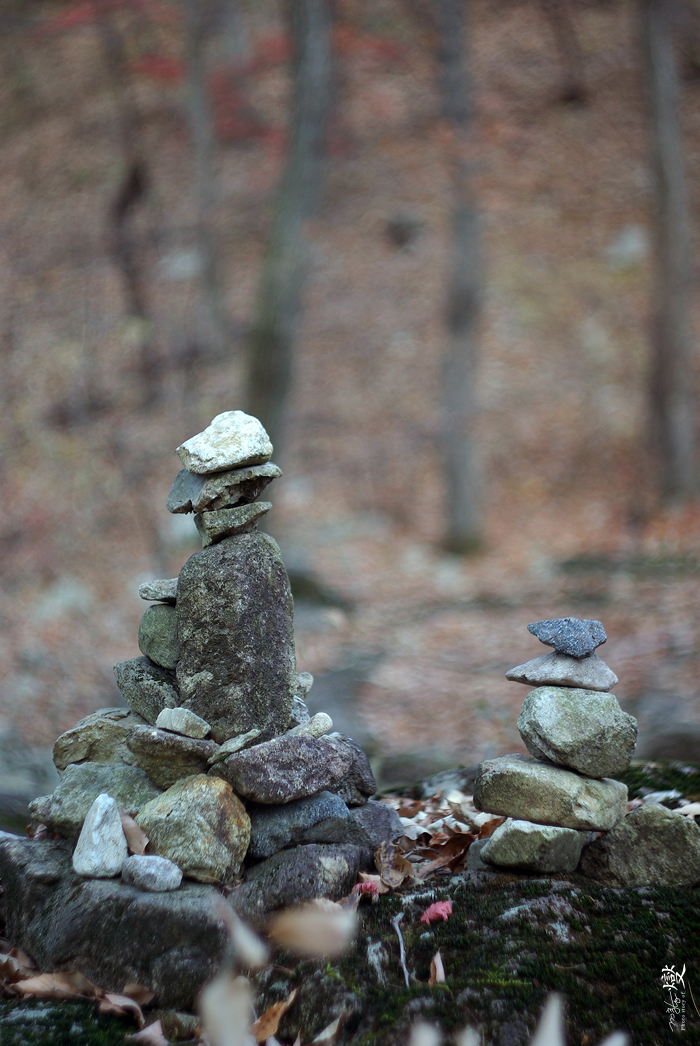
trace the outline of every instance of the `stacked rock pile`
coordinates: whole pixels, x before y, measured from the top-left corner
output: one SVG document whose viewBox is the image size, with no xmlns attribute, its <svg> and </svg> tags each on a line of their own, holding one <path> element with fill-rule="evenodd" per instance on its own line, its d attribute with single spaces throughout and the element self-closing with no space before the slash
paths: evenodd
<svg viewBox="0 0 700 1046">
<path fill-rule="evenodd" d="M 139 625 L 138 642 L 143 656 L 115 664 L 116 680 L 127 707 L 104 709 L 87 717 L 56 740 L 53 757 L 62 779 L 54 793 L 31 804 L 34 819 L 76 843 L 72 858 L 73 871 L 82 877 L 105 878 L 121 874 L 124 882 L 153 892 L 178 889 L 183 876 L 205 883 L 231 883 L 245 875 L 230 899 L 241 912 L 255 918 L 278 905 L 318 895 L 336 898 L 347 893 L 381 841 L 401 835 L 401 823 L 391 807 L 370 800 L 376 785 L 365 753 L 352 738 L 332 732 L 332 720 L 323 712 L 311 717 L 304 700 L 314 679 L 296 671 L 293 631 L 293 605 L 288 578 L 275 540 L 255 528 L 271 505 L 256 499 L 282 471 L 270 461 L 273 448 L 260 421 L 240 411 L 228 411 L 176 450 L 183 464 L 168 496 L 168 511 L 193 514 L 204 548 L 187 561 L 177 578 L 152 581 L 139 587 L 140 597 L 151 602 Z M 147 853 L 129 856 L 122 824 L 147 836 Z"/>
</svg>

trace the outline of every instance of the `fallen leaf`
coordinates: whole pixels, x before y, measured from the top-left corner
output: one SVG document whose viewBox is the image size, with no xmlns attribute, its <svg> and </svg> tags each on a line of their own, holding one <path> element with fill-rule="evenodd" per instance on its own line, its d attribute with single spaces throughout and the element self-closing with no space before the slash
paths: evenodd
<svg viewBox="0 0 700 1046">
<path fill-rule="evenodd" d="M 430 976 L 428 983 L 430 987 L 437 983 L 445 983 L 445 973 L 440 951 L 438 950 L 431 961 Z"/>
<path fill-rule="evenodd" d="M 253 1011 L 252 993 L 248 980 L 243 977 L 235 977 L 229 972 L 223 972 L 206 986 L 200 995 L 198 1004 L 202 1027 L 210 1046 L 247 1046 L 256 1042 L 248 1031 L 252 1021 Z"/>
<path fill-rule="evenodd" d="M 693 802 L 683 806 L 677 807 L 675 812 L 691 817 L 700 816 L 700 802 Z"/>
<path fill-rule="evenodd" d="M 132 854 L 143 855 L 149 842 L 149 838 L 132 817 L 120 810 L 119 814 L 123 831 L 126 838 L 129 849 Z"/>
<path fill-rule="evenodd" d="M 14 993 L 36 997 L 65 999 L 94 996 L 98 995 L 98 989 L 79 973 L 43 973 L 18 982 L 11 987 Z"/>
<path fill-rule="evenodd" d="M 136 1002 L 141 1006 L 146 1006 L 154 999 L 155 995 L 154 991 L 147 989 L 135 982 L 128 982 L 123 988 L 120 994 L 127 996 Z"/>
<path fill-rule="evenodd" d="M 30 977 L 33 973 L 35 969 L 33 962 L 28 955 L 19 949 L 15 948 L 11 948 L 6 952 L 0 952 L 0 980 L 6 983 L 13 983 Z"/>
<path fill-rule="evenodd" d="M 237 959 L 244 965 L 251 969 L 259 969 L 267 964 L 269 956 L 268 949 L 262 939 L 232 911 L 228 921 L 231 939 Z"/>
<path fill-rule="evenodd" d="M 169 1046 L 169 1040 L 165 1037 L 162 1026 L 161 1021 L 157 1020 L 140 1031 L 131 1035 L 126 1036 L 126 1042 L 141 1044 L 141 1046 Z"/>
<path fill-rule="evenodd" d="M 275 1035 L 282 1017 L 293 1003 L 299 990 L 295 988 L 285 999 L 270 1006 L 251 1026 L 250 1031 L 258 1043 L 264 1042 L 270 1037 Z"/>
<path fill-rule="evenodd" d="M 422 914 L 419 921 L 429 926 L 431 922 L 441 918 L 446 922 L 452 913 L 451 899 L 449 900 L 435 902 L 428 907 Z"/>
<path fill-rule="evenodd" d="M 99 998 L 98 1008 L 101 1013 L 132 1017 L 137 1025 L 140 1029 L 144 1027 L 145 1022 L 141 1008 L 137 1002 L 131 997 L 114 993 L 106 993 Z"/>
<path fill-rule="evenodd" d="M 480 829 L 478 838 L 482 839 L 490 837 L 501 824 L 505 823 L 506 817 L 496 817 L 482 825 Z"/>
<path fill-rule="evenodd" d="M 384 841 L 374 855 L 375 864 L 379 872 L 382 882 L 391 889 L 398 889 L 406 879 L 413 878 L 414 873 L 413 866 L 393 843 Z"/>
<path fill-rule="evenodd" d="M 315 1037 L 310 1044 L 310 1046 L 334 1046 L 343 1024 L 352 1011 L 347 1007 L 334 1022 L 332 1022 Z"/>
<path fill-rule="evenodd" d="M 305 956 L 332 956 L 345 952 L 354 937 L 358 922 L 357 913 L 337 903 L 320 898 L 305 904 L 284 910 L 273 917 L 268 925 L 267 932 L 277 945 Z"/>
</svg>

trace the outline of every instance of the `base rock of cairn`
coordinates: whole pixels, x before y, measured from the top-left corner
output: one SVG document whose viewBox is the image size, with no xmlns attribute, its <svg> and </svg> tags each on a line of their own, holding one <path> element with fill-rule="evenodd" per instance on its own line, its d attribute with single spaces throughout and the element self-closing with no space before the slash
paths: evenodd
<svg viewBox="0 0 700 1046">
<path fill-rule="evenodd" d="M 53 757 L 62 779 L 53 794 L 33 801 L 33 820 L 63 837 L 53 841 L 0 834 L 0 868 L 8 937 L 31 954 L 41 969 L 75 969 L 107 990 L 120 991 L 130 981 L 156 991 L 160 1005 L 187 1008 L 223 962 L 231 909 L 260 924 L 277 908 L 319 896 L 335 900 L 347 895 L 380 844 L 402 834 L 401 822 L 392 807 L 369 799 L 376 787 L 367 758 L 354 739 L 332 732 L 332 720 L 323 712 L 311 718 L 304 699 L 314 679 L 296 671 L 291 590 L 276 541 L 256 529 L 258 519 L 272 506 L 256 499 L 281 472 L 270 460 L 272 447 L 262 424 L 240 411 L 228 411 L 177 449 L 182 463 L 166 504 L 171 513 L 193 512 L 204 548 L 185 563 L 178 578 L 158 579 L 140 586 L 139 595 L 152 603 L 142 617 L 138 639 L 142 655 L 115 665 L 115 677 L 128 708 L 99 710 L 57 739 Z M 128 857 L 127 840 L 139 849 Z"/>
</svg>

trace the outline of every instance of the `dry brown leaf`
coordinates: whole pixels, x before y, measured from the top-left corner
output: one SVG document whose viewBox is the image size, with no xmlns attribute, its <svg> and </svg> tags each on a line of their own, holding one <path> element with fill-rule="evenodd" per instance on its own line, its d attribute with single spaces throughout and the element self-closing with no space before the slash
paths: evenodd
<svg viewBox="0 0 700 1046">
<path fill-rule="evenodd" d="M 445 982 L 445 973 L 440 951 L 438 950 L 432 960 L 430 971 L 429 986 Z"/>
<path fill-rule="evenodd" d="M 276 1034 L 281 1019 L 293 1003 L 299 990 L 295 988 L 285 999 L 270 1006 L 251 1026 L 250 1031 L 258 1043 L 264 1042 L 270 1037 Z"/>
<path fill-rule="evenodd" d="M 137 1043 L 141 1046 L 170 1046 L 169 1041 L 164 1034 L 161 1022 L 162 1021 L 158 1020 L 132 1035 L 126 1036 L 126 1041 L 132 1043 Z"/>
<path fill-rule="evenodd" d="M 381 878 L 385 885 L 391 889 L 396 889 L 402 885 L 405 880 L 413 877 L 414 871 L 411 864 L 393 843 L 384 841 L 375 853 L 374 859 Z"/>
<path fill-rule="evenodd" d="M 356 912 L 335 902 L 319 898 L 300 906 L 283 910 L 272 918 L 267 929 L 268 936 L 278 945 L 305 956 L 331 956 L 340 954 L 346 950 L 354 937 L 358 922 Z"/>
<path fill-rule="evenodd" d="M 332 1022 L 315 1037 L 310 1044 L 310 1046 L 334 1046 L 343 1024 L 350 1014 L 351 1010 L 346 1008 L 335 1021 Z"/>
<path fill-rule="evenodd" d="M 79 997 L 97 996 L 99 991 L 96 987 L 79 973 L 42 973 L 13 984 L 13 991 L 19 994 L 37 997 L 48 998 L 69 999 Z"/>
<path fill-rule="evenodd" d="M 506 817 L 499 817 L 487 822 L 480 827 L 478 838 L 482 839 L 490 837 L 501 824 L 505 823 Z"/>
<path fill-rule="evenodd" d="M 128 982 L 123 988 L 120 994 L 127 996 L 136 1002 L 141 1006 L 146 1006 L 155 998 L 155 992 L 144 987 L 135 982 Z"/>
<path fill-rule="evenodd" d="M 129 849 L 133 854 L 143 855 L 149 842 L 148 836 L 132 817 L 120 810 L 119 814 L 123 831 L 126 838 Z"/>
<path fill-rule="evenodd" d="M 98 1008 L 101 1013 L 132 1017 L 139 1028 L 143 1028 L 145 1022 L 140 1005 L 131 997 L 114 993 L 106 993 L 99 998 L 99 1003 Z"/>
<path fill-rule="evenodd" d="M 248 980 L 242 976 L 235 977 L 229 972 L 222 972 L 203 989 L 198 1001 L 202 1030 L 210 1046 L 245 1046 L 253 1041 L 248 1031 L 252 1020 L 253 1012 L 252 992 Z"/>
<path fill-rule="evenodd" d="M 22 953 L 18 954 L 19 949 L 12 949 L 8 954 L 0 954 L 0 980 L 8 984 L 23 980 L 31 976 L 34 971 L 34 967 L 25 965 L 25 963 L 21 960 L 29 958 Z"/>
</svg>

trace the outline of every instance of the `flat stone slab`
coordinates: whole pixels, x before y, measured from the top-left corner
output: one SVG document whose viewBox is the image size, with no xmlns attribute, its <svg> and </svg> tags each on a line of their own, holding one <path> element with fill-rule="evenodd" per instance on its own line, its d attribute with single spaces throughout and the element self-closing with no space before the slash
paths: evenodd
<svg viewBox="0 0 700 1046">
<path fill-rule="evenodd" d="M 312 796 L 277 806 L 255 806 L 249 809 L 251 824 L 251 835 L 250 844 L 246 857 L 253 861 L 265 859 L 286 848 L 306 843 L 346 842 L 346 833 L 349 816 L 348 806 L 334 793 L 324 791 Z"/>
<path fill-rule="evenodd" d="M 700 828 L 691 818 L 657 804 L 650 804 L 631 811 L 609 831 L 585 848 L 579 871 L 590 878 L 620 886 L 652 886 L 695 887 L 700 881 Z"/>
<path fill-rule="evenodd" d="M 255 501 L 272 480 L 282 475 L 282 470 L 270 461 L 265 464 L 235 469 L 205 475 L 199 475 L 184 469 L 179 472 L 173 484 L 167 500 L 167 510 L 172 513 L 197 513 L 231 507 L 241 504 Z"/>
<path fill-rule="evenodd" d="M 134 763 L 134 758 L 126 744 L 126 737 L 135 727 L 146 724 L 146 719 L 131 710 L 122 708 L 100 710 L 82 719 L 72 728 L 58 737 L 53 748 L 53 760 L 57 769 L 62 772 L 69 764 L 87 761 L 104 763 L 117 762 Z"/>
<path fill-rule="evenodd" d="M 573 657 L 583 658 L 590 654 L 608 639 L 601 621 L 566 617 L 559 619 L 550 619 L 528 624 L 528 631 L 546 645 L 554 647 L 557 652 L 567 654 Z"/>
<path fill-rule="evenodd" d="M 177 453 L 183 465 L 188 471 L 199 474 L 208 474 L 268 462 L 271 456 L 273 447 L 265 430 L 259 420 L 239 410 L 224 412 L 216 416 L 205 430 L 190 438 L 177 448 Z"/>
<path fill-rule="evenodd" d="M 82 879 L 71 870 L 70 845 L 61 842 L 26 840 L 0 832 L 0 879 L 3 885 L 7 923 L 6 932 L 14 944 L 28 951 L 40 970 L 78 972 L 107 991 L 121 992 L 130 981 L 157 993 L 157 1005 L 177 1009 L 192 1009 L 199 991 L 220 969 L 227 950 L 226 903 L 217 887 L 186 883 L 175 893 L 149 893 L 123 883 L 120 879 L 98 880 Z"/>
<path fill-rule="evenodd" d="M 158 728 L 168 730 L 189 738 L 202 739 L 207 737 L 211 731 L 210 724 L 188 709 L 181 707 L 162 709 L 154 725 Z"/>
<path fill-rule="evenodd" d="M 533 686 L 542 686 L 546 685 L 575 687 L 604 692 L 610 691 L 618 682 L 618 678 L 605 662 L 594 653 L 582 659 L 553 651 L 510 669 L 506 674 L 507 680 L 520 682 Z"/>
<path fill-rule="evenodd" d="M 150 723 L 154 724 L 163 708 L 171 708 L 180 705 L 180 697 L 176 685 L 174 672 L 163 668 L 156 664 L 147 657 L 139 657 L 116 663 L 113 669 L 118 686 L 128 706 Z"/>
<path fill-rule="evenodd" d="M 585 833 L 574 829 L 536 824 L 528 821 L 509 818 L 496 829 L 479 852 L 480 860 L 488 865 L 510 868 L 520 868 L 541 873 L 572 872 L 576 869 L 586 837 Z"/>
<path fill-rule="evenodd" d="M 177 615 L 175 606 L 164 603 L 158 603 L 149 607 L 142 616 L 138 633 L 138 642 L 139 648 L 144 655 L 161 667 L 167 669 L 175 669 L 179 658 L 179 649 Z"/>
<path fill-rule="evenodd" d="M 237 507 L 199 513 L 194 516 L 194 521 L 201 538 L 203 547 L 207 548 L 226 537 L 248 532 L 255 528 L 259 519 L 272 509 L 272 504 L 268 502 L 257 502 L 250 504 L 245 504 Z"/>
<path fill-rule="evenodd" d="M 208 760 L 217 754 L 219 746 L 213 741 L 192 738 L 150 726 L 134 728 L 127 738 L 127 744 L 138 766 L 142 768 L 152 781 L 161 788 L 169 788 L 179 779 L 206 772 L 209 767 Z"/>
<path fill-rule="evenodd" d="M 174 605 L 176 603 L 177 587 L 177 578 L 159 579 L 144 583 L 139 586 L 138 593 L 141 599 L 151 601 L 156 601 L 163 602 Z"/>
<path fill-rule="evenodd" d="M 615 695 L 568 687 L 541 687 L 530 692 L 523 703 L 517 722 L 518 729 L 528 750 L 533 756 L 577 771 L 590 777 L 603 778 L 621 773 L 628 767 L 634 754 L 637 737 L 637 720 L 621 710 Z"/>
<path fill-rule="evenodd" d="M 477 773 L 474 788 L 474 804 L 479 810 L 520 820 L 583 830 L 609 830 L 626 814 L 627 786 L 613 779 L 596 780 L 563 768 L 529 758 L 517 753 L 482 762 Z"/>
</svg>

